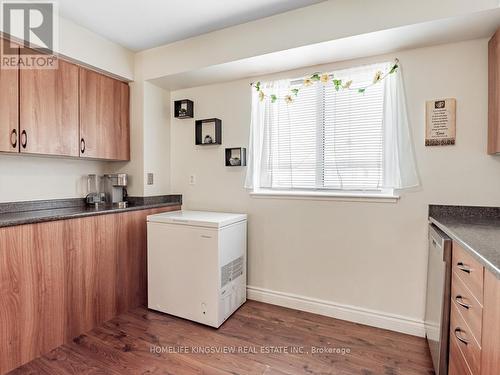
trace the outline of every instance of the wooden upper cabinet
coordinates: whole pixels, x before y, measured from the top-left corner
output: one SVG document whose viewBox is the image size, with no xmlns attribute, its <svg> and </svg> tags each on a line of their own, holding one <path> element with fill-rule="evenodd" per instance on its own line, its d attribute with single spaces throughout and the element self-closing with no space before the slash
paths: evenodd
<svg viewBox="0 0 500 375">
<path fill-rule="evenodd" d="M 18 113 L 19 109 L 18 104 L 18 94 L 19 90 L 18 79 L 18 72 L 17 68 L 9 69 L 2 67 L 0 70 L 0 152 L 19 152 L 19 124 Z M 0 58 L 3 58 L 4 47 L 9 41 L 0 38 L 1 47 L 0 45 Z M 19 53 L 18 48 L 17 49 L 17 53 Z"/>
<path fill-rule="evenodd" d="M 129 88 L 128 84 L 95 72 L 80 67 L 80 156 L 85 158 L 119 160 L 130 160 L 130 137 L 129 114 Z"/>
<path fill-rule="evenodd" d="M 19 139 L 21 152 L 37 154 L 68 156 L 79 156 L 78 85 L 78 66 L 59 59 L 57 69 L 20 69 L 20 132 Z"/>
<path fill-rule="evenodd" d="M 499 40 L 500 28 L 490 40 L 488 47 L 488 154 L 495 154 L 500 153 L 500 49 Z"/>
<path fill-rule="evenodd" d="M 63 60 L 59 59 L 57 69 L 0 69 L 0 152 L 13 152 L 112 160 L 130 160 L 129 89 L 128 84 Z M 0 43 L 9 43 L 0 38 Z"/>
</svg>

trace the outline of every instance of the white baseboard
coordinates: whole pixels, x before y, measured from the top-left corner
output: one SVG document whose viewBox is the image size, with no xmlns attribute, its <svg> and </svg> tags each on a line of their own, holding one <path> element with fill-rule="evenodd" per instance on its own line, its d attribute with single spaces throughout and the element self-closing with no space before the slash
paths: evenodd
<svg viewBox="0 0 500 375">
<path fill-rule="evenodd" d="M 424 323 L 423 321 L 398 315 L 348 305 L 344 305 L 332 302 L 288 293 L 280 292 L 252 286 L 247 286 L 247 298 L 253 300 L 326 316 L 385 329 L 422 337 L 425 337 Z"/>
</svg>

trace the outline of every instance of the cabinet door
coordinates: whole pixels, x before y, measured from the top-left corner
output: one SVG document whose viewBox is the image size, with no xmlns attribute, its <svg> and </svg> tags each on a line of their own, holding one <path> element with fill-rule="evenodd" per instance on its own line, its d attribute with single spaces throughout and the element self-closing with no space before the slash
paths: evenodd
<svg viewBox="0 0 500 375">
<path fill-rule="evenodd" d="M 67 230 L 65 221 L 55 221 L 38 225 L 24 225 L 0 229 L 0 374 L 7 372 L 55 348 L 63 343 L 65 330 L 64 323 L 65 308 L 64 301 L 64 274 L 63 255 Z"/>
<path fill-rule="evenodd" d="M 20 151 L 26 153 L 67 156 L 78 156 L 78 131 L 79 127 L 78 114 L 78 67 L 73 64 L 59 60 L 57 69 L 20 69 Z"/>
<path fill-rule="evenodd" d="M 499 373 L 500 363 L 500 281 L 489 271 L 485 269 L 484 282 L 484 297 L 483 320 L 482 352 L 481 365 L 481 375 L 495 375 Z"/>
<path fill-rule="evenodd" d="M 129 88 L 128 84 L 80 67 L 80 157 L 113 160 L 130 160 L 129 112 Z"/>
<path fill-rule="evenodd" d="M 2 67 L 0 70 L 0 152 L 19 152 L 19 144 L 18 109 L 19 111 L 18 102 L 18 69 L 7 69 Z M 0 58 L 3 58 L 3 48 L 9 41 L 0 38 L 1 47 L 0 45 Z"/>
</svg>

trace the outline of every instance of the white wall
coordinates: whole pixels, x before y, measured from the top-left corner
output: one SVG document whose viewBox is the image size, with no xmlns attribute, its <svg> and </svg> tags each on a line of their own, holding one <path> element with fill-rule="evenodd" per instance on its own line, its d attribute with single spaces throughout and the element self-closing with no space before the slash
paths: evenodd
<svg viewBox="0 0 500 375">
<path fill-rule="evenodd" d="M 144 173 L 154 173 L 154 185 L 144 185 L 144 196 L 150 196 L 166 194 L 170 192 L 170 93 L 146 81 L 144 88 Z"/>
<path fill-rule="evenodd" d="M 6 202 L 30 200 L 84 197 L 87 193 L 86 175 L 91 174 L 97 174 L 110 173 L 106 163 L 94 161 L 71 159 L 14 155 L 0 155 L 0 202 Z"/>
<path fill-rule="evenodd" d="M 73 22 L 62 17 L 58 18 L 58 44 L 56 52 L 77 61 L 129 80 L 134 80 L 134 72 L 135 54 L 131 51 L 124 47 L 108 40 L 101 36 Z"/>
<path fill-rule="evenodd" d="M 170 194 L 170 93 L 146 81 L 136 81 L 131 84 L 131 160 L 128 162 L 115 164 L 116 171 L 129 174 L 129 181 L 128 194 L 135 196 L 149 196 Z M 147 185 L 147 173 L 154 173 L 154 185 Z"/>
<path fill-rule="evenodd" d="M 194 101 L 196 118 L 219 117 L 223 123 L 223 146 L 194 147 L 194 121 L 173 119 L 171 133 L 172 163 L 172 189 L 183 193 L 185 209 L 194 209 L 245 212 L 249 213 L 249 253 L 248 284 L 252 286 L 405 317 L 419 321 L 423 318 L 427 261 L 426 250 L 427 206 L 432 203 L 500 206 L 500 158 L 486 155 L 487 127 L 487 39 L 401 52 L 397 54 L 403 67 L 410 118 L 415 142 L 417 160 L 423 185 L 419 191 L 404 193 L 398 203 L 372 203 L 252 198 L 243 188 L 246 168 L 224 168 L 224 147 L 247 146 L 250 120 L 250 80 L 244 80 L 172 92 L 172 100 L 188 98 Z M 457 100 L 457 146 L 424 148 L 424 101 L 454 96 Z M 284 77 L 296 77 L 306 73 L 392 59 L 392 55 L 339 63 L 279 74 Z M 196 185 L 188 184 L 190 174 L 196 175 Z"/>
<path fill-rule="evenodd" d="M 126 48 L 108 40 L 97 34 L 75 23 L 61 17 L 59 20 L 59 52 L 64 55 L 94 67 L 121 77 L 128 80 L 134 80 L 134 53 Z"/>
</svg>

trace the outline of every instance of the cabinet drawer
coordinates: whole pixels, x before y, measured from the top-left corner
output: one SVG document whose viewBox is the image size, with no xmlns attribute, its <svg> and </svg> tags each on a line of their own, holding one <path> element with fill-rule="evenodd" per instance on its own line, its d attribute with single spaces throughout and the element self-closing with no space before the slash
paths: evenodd
<svg viewBox="0 0 500 375">
<path fill-rule="evenodd" d="M 458 276 L 473 295 L 479 302 L 482 306 L 483 300 L 483 266 L 479 263 L 467 252 L 458 244 L 454 241 L 453 246 L 453 263 L 452 261 L 453 270 Z"/>
<path fill-rule="evenodd" d="M 478 344 L 472 335 L 469 328 L 461 316 L 455 304 L 452 304 L 451 308 L 450 327 L 450 342 L 454 342 L 460 349 L 473 375 L 479 375 L 480 373 L 481 350 Z"/>
<path fill-rule="evenodd" d="M 468 365 L 455 340 L 451 339 L 450 342 L 449 358 L 448 375 L 472 375 Z"/>
<path fill-rule="evenodd" d="M 452 302 L 457 308 L 468 327 L 478 343 L 481 343 L 482 315 L 483 308 L 477 300 L 467 288 L 461 279 L 457 275 L 454 271 L 452 277 L 451 296 Z"/>
</svg>

